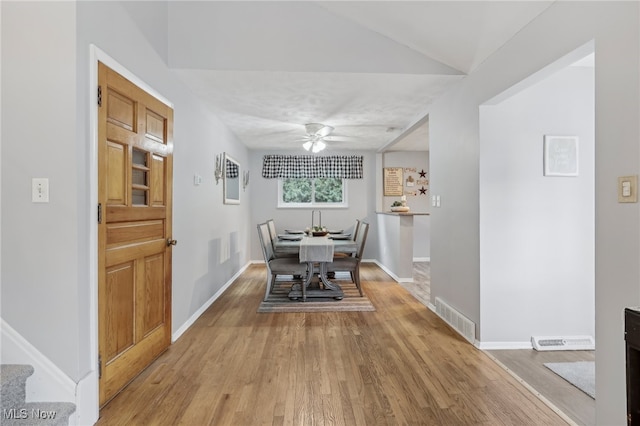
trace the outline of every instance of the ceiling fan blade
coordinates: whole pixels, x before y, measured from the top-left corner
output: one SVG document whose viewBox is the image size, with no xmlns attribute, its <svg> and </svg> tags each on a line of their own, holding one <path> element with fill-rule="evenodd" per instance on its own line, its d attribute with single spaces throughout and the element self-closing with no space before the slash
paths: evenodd
<svg viewBox="0 0 640 426">
<path fill-rule="evenodd" d="M 326 140 L 324 141 L 335 142 L 352 142 L 357 140 L 359 138 L 354 137 L 344 136 L 328 136 L 322 139 Z"/>
<path fill-rule="evenodd" d="M 322 137 L 328 136 L 334 129 L 333 127 L 329 126 L 324 126 L 324 127 L 320 129 L 315 133 L 318 135 Z"/>
</svg>

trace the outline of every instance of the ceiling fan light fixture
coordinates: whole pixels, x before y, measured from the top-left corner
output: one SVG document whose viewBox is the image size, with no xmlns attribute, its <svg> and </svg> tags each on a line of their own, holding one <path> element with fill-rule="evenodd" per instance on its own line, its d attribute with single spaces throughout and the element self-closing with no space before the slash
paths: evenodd
<svg viewBox="0 0 640 426">
<path fill-rule="evenodd" d="M 303 148 L 308 151 L 315 153 L 319 152 L 326 148 L 326 144 L 323 139 L 325 137 L 329 135 L 334 129 L 333 127 L 329 126 L 319 123 L 307 123 L 305 126 L 308 141 L 303 144 Z"/>
</svg>

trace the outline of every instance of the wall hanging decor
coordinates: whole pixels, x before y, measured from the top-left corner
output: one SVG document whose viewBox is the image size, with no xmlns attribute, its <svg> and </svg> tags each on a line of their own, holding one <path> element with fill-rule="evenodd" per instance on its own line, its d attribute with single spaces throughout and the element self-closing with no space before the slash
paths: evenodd
<svg viewBox="0 0 640 426">
<path fill-rule="evenodd" d="M 577 136 L 558 136 L 544 135 L 544 176 L 578 176 L 579 161 L 578 138 Z"/>
<path fill-rule="evenodd" d="M 384 172 L 383 176 L 384 180 L 383 184 L 384 188 L 384 196 L 402 196 L 404 193 L 403 168 L 399 167 L 388 167 L 384 168 Z"/>
</svg>

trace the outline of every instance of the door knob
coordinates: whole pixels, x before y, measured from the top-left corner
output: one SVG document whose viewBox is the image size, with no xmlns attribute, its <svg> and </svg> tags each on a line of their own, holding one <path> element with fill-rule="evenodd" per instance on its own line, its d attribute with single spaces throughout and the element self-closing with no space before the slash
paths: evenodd
<svg viewBox="0 0 640 426">
<path fill-rule="evenodd" d="M 177 240 L 169 239 L 167 239 L 167 244 L 168 248 L 170 246 L 175 246 L 177 244 Z"/>
</svg>

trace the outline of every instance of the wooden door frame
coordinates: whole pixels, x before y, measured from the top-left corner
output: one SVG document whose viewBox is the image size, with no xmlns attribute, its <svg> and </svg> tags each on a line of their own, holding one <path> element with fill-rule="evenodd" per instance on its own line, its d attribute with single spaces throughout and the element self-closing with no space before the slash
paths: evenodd
<svg viewBox="0 0 640 426">
<path fill-rule="evenodd" d="M 90 376 L 87 380 L 83 379 L 77 393 L 79 397 L 77 403 L 80 417 L 92 423 L 97 422 L 99 415 L 99 387 L 98 364 L 99 335 L 98 330 L 98 276 L 100 272 L 98 268 L 98 231 L 97 214 L 99 177 L 98 172 L 98 106 L 97 98 L 98 76 L 98 61 L 102 63 L 123 76 L 161 102 L 173 109 L 174 104 L 98 47 L 91 43 L 90 47 L 89 98 L 89 132 L 90 136 L 88 165 L 89 181 L 89 257 L 89 340 L 90 349 L 88 355 L 91 368 Z"/>
</svg>

